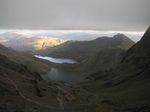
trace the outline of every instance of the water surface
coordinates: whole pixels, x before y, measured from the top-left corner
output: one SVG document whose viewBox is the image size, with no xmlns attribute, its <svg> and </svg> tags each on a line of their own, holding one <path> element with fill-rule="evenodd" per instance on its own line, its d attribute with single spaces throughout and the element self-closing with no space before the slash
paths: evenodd
<svg viewBox="0 0 150 112">
<path fill-rule="evenodd" d="M 56 63 L 77 63 L 77 61 L 71 59 L 59 58 L 55 58 L 44 56 L 38 55 L 34 55 L 35 57 L 46 60 Z"/>
<path fill-rule="evenodd" d="M 57 80 L 68 81 L 77 81 L 82 80 L 85 78 L 80 75 L 72 72 L 69 72 L 62 70 L 54 68 L 52 68 L 50 72 L 44 75 L 41 75 L 43 79 L 44 78 L 49 78 L 53 80 Z"/>
</svg>

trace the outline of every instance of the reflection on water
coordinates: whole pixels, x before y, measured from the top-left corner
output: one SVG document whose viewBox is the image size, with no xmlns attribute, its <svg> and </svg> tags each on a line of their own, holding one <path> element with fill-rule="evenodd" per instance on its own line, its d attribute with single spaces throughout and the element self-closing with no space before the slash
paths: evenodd
<svg viewBox="0 0 150 112">
<path fill-rule="evenodd" d="M 68 81 L 76 81 L 84 79 L 83 77 L 78 74 L 72 73 L 74 72 L 69 72 L 61 70 L 54 68 L 52 68 L 50 72 L 44 75 L 41 75 L 43 79 L 44 78 L 49 78 L 53 80 L 57 80 Z"/>
<path fill-rule="evenodd" d="M 77 61 L 70 59 L 56 58 L 48 57 L 46 56 L 34 55 L 35 57 L 46 60 L 56 63 L 77 63 Z"/>
</svg>

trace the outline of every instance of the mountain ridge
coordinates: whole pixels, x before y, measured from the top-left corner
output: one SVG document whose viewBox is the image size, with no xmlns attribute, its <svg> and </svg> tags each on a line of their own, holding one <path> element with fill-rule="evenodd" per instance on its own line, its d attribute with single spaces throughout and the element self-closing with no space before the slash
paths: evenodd
<svg viewBox="0 0 150 112">
<path fill-rule="evenodd" d="M 0 34 L 0 43 L 8 47 L 10 47 L 14 49 L 14 50 L 23 51 L 33 51 L 47 48 L 48 47 L 52 47 L 60 44 L 66 41 L 67 40 L 63 40 L 58 38 L 47 37 L 39 36 L 35 36 L 29 35 L 25 33 L 14 31 L 10 32 L 7 32 L 3 34 Z"/>
<path fill-rule="evenodd" d="M 79 63 L 73 64 L 55 64 L 55 67 L 58 68 L 69 71 L 73 72 L 78 73 L 84 76 L 87 76 L 95 72 L 100 71 L 102 72 L 111 70 L 112 69 L 116 68 L 119 63 L 121 63 L 122 60 L 128 48 L 129 48 L 135 43 L 129 39 L 129 38 L 122 34 L 117 34 L 119 35 L 113 35 L 115 36 L 111 38 L 107 37 L 101 37 L 91 41 L 85 41 L 83 42 L 73 41 L 65 43 L 64 47 L 63 48 L 63 44 L 54 48 L 61 47 L 59 48 L 57 53 L 57 49 L 53 51 L 52 50 L 52 55 L 49 56 L 53 56 L 53 52 L 57 56 L 61 56 L 64 58 L 63 56 L 67 56 L 65 57 L 70 58 L 76 59 L 80 62 Z M 67 55 L 64 53 L 68 53 Z"/>
<path fill-rule="evenodd" d="M 90 55 L 100 51 L 101 50 L 105 48 L 112 47 L 114 47 L 124 49 L 126 50 L 131 47 L 134 43 L 134 42 L 125 36 L 123 36 L 120 38 L 117 37 L 116 39 L 115 35 L 113 38 L 107 37 L 100 37 L 96 39 L 89 41 L 70 41 L 57 46 L 52 48 L 47 48 L 46 52 L 50 52 L 46 54 L 48 54 L 48 56 L 50 56 L 60 58 L 70 58 L 75 59 L 80 61 L 86 59 Z M 127 38 L 123 40 L 122 38 L 124 38 Z"/>
</svg>

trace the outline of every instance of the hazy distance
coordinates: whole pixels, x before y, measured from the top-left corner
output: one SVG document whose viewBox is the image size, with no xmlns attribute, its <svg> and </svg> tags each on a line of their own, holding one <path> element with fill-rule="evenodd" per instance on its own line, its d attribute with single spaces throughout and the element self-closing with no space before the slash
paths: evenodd
<svg viewBox="0 0 150 112">
<path fill-rule="evenodd" d="M 143 35 L 145 33 L 143 32 L 124 31 L 103 31 L 87 30 L 0 30 L 0 34 L 4 34 L 2 33 L 17 31 L 23 33 L 21 34 L 25 33 L 33 36 L 41 36 L 52 37 L 59 38 L 67 40 L 77 40 L 81 41 L 92 40 L 99 37 L 105 36 L 112 37 L 117 34 L 119 33 L 123 34 L 127 36 L 132 40 L 135 42 L 139 41 Z"/>
</svg>

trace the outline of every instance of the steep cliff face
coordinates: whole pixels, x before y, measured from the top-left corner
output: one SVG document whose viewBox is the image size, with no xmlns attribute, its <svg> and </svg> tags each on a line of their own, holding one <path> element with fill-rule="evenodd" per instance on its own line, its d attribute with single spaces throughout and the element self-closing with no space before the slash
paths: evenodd
<svg viewBox="0 0 150 112">
<path fill-rule="evenodd" d="M 103 72 L 100 71 L 95 73 L 91 74 L 91 76 L 87 78 L 87 82 L 82 83 L 81 85 L 87 90 L 91 92 L 93 92 L 100 95 L 100 99 L 96 101 L 101 101 L 101 105 L 109 106 L 107 108 L 103 107 L 105 109 L 111 108 L 110 110 L 114 112 L 118 111 L 125 112 L 146 112 L 150 111 L 150 106 L 149 108 L 150 102 L 149 103 L 150 97 L 150 87 L 149 89 L 150 81 L 150 46 L 149 48 L 150 40 L 150 28 L 148 28 L 148 29 L 143 36 L 141 40 L 132 47 L 126 52 L 125 56 L 120 64 L 114 69 L 109 71 Z"/>
<path fill-rule="evenodd" d="M 108 72 L 105 73 L 107 74 L 111 74 L 108 77 L 110 77 L 110 79 L 108 80 L 113 80 L 112 86 L 115 85 L 119 85 L 130 82 L 132 83 L 136 80 L 138 79 L 140 81 L 149 80 L 150 76 L 149 74 L 150 72 L 150 53 L 149 55 L 150 49 L 149 45 L 150 43 L 150 28 L 148 28 L 148 29 L 145 33 L 141 40 L 128 50 L 125 55 L 121 62 L 117 67 L 117 68 Z M 97 74 L 98 77 L 101 74 Z M 111 78 L 112 77 L 113 77 L 112 79 Z"/>
<path fill-rule="evenodd" d="M 150 41 L 150 27 L 149 27 L 139 42 L 136 44 L 130 49 L 129 49 L 124 58 L 122 62 L 123 63 L 131 63 L 137 66 L 139 66 L 139 67 L 144 69 L 145 68 L 149 69 L 150 63 L 150 45 L 149 47 Z"/>
</svg>

